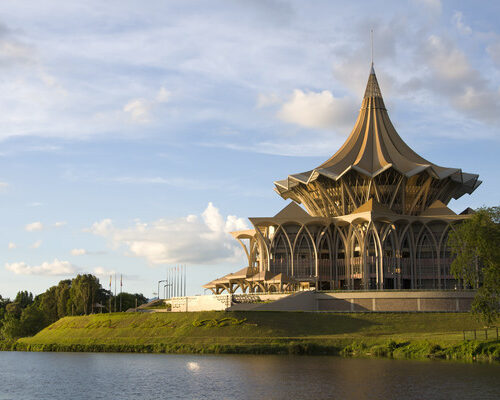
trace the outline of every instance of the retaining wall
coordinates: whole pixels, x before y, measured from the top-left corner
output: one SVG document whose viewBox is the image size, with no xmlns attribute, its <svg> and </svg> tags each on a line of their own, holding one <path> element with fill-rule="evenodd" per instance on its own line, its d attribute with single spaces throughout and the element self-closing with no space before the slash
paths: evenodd
<svg viewBox="0 0 500 400">
<path fill-rule="evenodd" d="M 471 291 L 401 291 L 327 292 L 320 292 L 306 291 L 292 294 L 259 294 L 253 295 L 254 299 L 248 299 L 249 302 L 245 302 L 245 297 L 236 295 L 213 295 L 178 297 L 169 300 L 173 312 L 227 310 L 232 311 L 300 311 L 339 312 L 469 312 L 475 292 Z"/>
</svg>

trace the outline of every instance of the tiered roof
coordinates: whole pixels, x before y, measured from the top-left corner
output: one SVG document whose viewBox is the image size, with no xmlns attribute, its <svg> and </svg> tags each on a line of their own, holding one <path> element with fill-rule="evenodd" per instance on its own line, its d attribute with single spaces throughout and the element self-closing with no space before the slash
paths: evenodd
<svg viewBox="0 0 500 400">
<path fill-rule="evenodd" d="M 275 182 L 275 190 L 286 199 L 286 193 L 295 186 L 301 183 L 306 185 L 322 176 L 333 180 L 337 180 L 350 170 L 354 170 L 365 176 L 373 178 L 391 167 L 408 178 L 425 171 L 431 176 L 439 180 L 448 178 L 459 184 L 452 197 L 456 199 L 467 193 L 471 193 L 482 183 L 478 179 L 478 175 L 463 172 L 458 168 L 449 168 L 440 166 L 428 161 L 419 155 L 408 146 L 398 134 L 390 119 L 384 103 L 374 69 L 372 65 L 361 108 L 354 128 L 344 144 L 331 158 L 312 170 L 297 174 L 289 175 L 287 179 Z"/>
</svg>

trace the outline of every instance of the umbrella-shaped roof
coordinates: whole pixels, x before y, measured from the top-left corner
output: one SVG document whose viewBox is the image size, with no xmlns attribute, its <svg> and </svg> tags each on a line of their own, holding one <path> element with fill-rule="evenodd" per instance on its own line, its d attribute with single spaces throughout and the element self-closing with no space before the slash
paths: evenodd
<svg viewBox="0 0 500 400">
<path fill-rule="evenodd" d="M 398 134 L 390 119 L 384 103 L 374 69 L 372 65 L 361 108 L 355 125 L 350 135 L 344 144 L 331 158 L 312 170 L 297 174 L 289 175 L 287 179 L 275 182 L 276 189 L 279 194 L 283 194 L 300 183 L 307 184 L 317 179 L 321 175 L 331 179 L 337 180 L 348 171 L 352 169 L 364 175 L 373 178 L 391 167 L 408 178 L 426 170 L 432 177 L 441 180 L 449 177 L 462 185 L 456 191 L 453 197 L 457 198 L 466 193 L 471 193 L 480 185 L 477 174 L 464 173 L 458 168 L 450 168 L 439 166 L 423 158 L 410 148 Z"/>
</svg>

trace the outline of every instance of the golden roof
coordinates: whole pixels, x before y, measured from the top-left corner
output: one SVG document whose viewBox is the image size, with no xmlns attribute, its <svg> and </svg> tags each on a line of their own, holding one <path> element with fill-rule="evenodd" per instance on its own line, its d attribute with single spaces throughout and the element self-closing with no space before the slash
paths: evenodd
<svg viewBox="0 0 500 400">
<path fill-rule="evenodd" d="M 275 182 L 276 189 L 279 194 L 286 192 L 300 183 L 307 184 L 317 179 L 321 175 L 331 179 L 337 180 L 351 169 L 371 178 L 390 168 L 394 169 L 408 178 L 426 170 L 433 177 L 440 180 L 450 178 L 461 185 L 452 197 L 457 198 L 466 193 L 471 193 L 479 186 L 478 175 L 466 173 L 457 168 L 450 168 L 439 166 L 426 160 L 411 149 L 401 138 L 392 124 L 385 106 L 375 73 L 372 66 L 358 118 L 350 135 L 340 149 L 329 159 L 313 170 L 297 174 L 289 175 L 287 179 Z"/>
</svg>

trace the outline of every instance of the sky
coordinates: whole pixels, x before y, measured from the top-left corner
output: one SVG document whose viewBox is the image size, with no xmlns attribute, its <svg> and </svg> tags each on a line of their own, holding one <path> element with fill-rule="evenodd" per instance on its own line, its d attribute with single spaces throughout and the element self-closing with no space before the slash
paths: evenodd
<svg viewBox="0 0 500 400">
<path fill-rule="evenodd" d="M 78 273 L 94 273 L 107 288 L 110 274 L 123 275 L 123 290 L 151 297 L 169 267 L 187 265 L 187 294 L 203 294 L 202 284 L 245 266 L 245 255 L 228 232 L 251 227 L 247 217 L 273 216 L 288 203 L 273 192 L 273 181 L 313 168 L 332 156 L 346 139 L 355 122 L 370 69 L 370 32 L 373 28 L 375 68 L 388 111 L 399 134 L 418 153 L 435 164 L 479 174 L 484 183 L 474 192 L 448 204 L 454 211 L 500 204 L 498 161 L 500 117 L 500 2 L 494 1 L 385 0 L 381 1 L 280 1 L 276 0 L 176 1 L 87 0 L 83 2 L 18 0 L 0 2 L 0 260 L 0 296 L 13 297 L 19 289 L 39 294 L 62 279 L 74 277 Z"/>
</svg>

